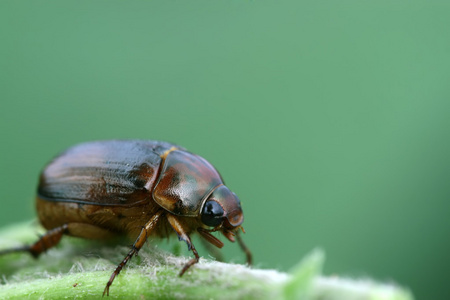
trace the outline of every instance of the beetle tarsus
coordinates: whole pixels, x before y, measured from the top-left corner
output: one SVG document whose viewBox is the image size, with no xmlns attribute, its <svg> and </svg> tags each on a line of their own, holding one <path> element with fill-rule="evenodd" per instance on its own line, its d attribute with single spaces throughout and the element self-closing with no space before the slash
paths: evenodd
<svg viewBox="0 0 450 300">
<path fill-rule="evenodd" d="M 107 283 L 103 293 L 103 297 L 106 293 L 107 296 L 109 296 L 109 288 L 112 284 L 116 276 L 119 275 L 119 274 L 123 268 L 132 257 L 138 253 L 139 249 L 138 249 L 133 245 L 131 250 L 130 251 L 120 264 L 119 264 L 115 270 L 111 275 L 109 280 Z"/>
<path fill-rule="evenodd" d="M 187 262 L 181 271 L 180 270 L 179 277 L 180 277 L 193 265 L 199 262 L 199 257 L 198 253 L 193 245 L 191 243 L 191 248 L 193 253 L 195 257 L 195 258 L 192 259 L 188 261 L 188 264 Z"/>
<path fill-rule="evenodd" d="M 145 243 L 149 234 L 155 227 L 160 217 L 164 211 L 160 210 L 155 213 L 142 229 L 134 244 L 132 246 L 126 257 L 122 261 L 116 268 L 111 275 L 109 280 L 107 283 L 103 293 L 103 297 L 105 294 L 109 297 L 109 288 L 112 284 L 115 278 L 120 272 L 130 259 L 134 256 L 136 256 L 139 251 Z"/>
</svg>

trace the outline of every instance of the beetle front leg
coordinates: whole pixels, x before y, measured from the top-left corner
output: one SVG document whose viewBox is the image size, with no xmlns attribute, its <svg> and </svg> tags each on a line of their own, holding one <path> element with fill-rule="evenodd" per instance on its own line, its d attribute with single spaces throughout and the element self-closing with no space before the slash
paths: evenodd
<svg viewBox="0 0 450 300">
<path fill-rule="evenodd" d="M 127 263 L 133 256 L 137 255 L 139 251 L 143 246 L 150 235 L 152 231 L 155 227 L 159 218 L 163 212 L 163 209 L 154 214 L 149 222 L 148 221 L 142 229 L 140 233 L 133 245 L 132 248 L 127 255 L 111 275 L 109 280 L 107 283 L 103 293 L 103 297 L 105 294 L 109 297 L 109 289 L 113 282 L 115 278 L 120 272 Z"/>
<path fill-rule="evenodd" d="M 177 233 L 179 240 L 182 240 L 186 242 L 188 246 L 188 249 L 192 251 L 195 257 L 186 263 L 182 270 L 180 271 L 179 275 L 180 277 L 193 265 L 199 262 L 199 256 L 197 251 L 192 243 L 190 238 L 189 236 L 184 229 L 182 225 L 176 217 L 170 214 L 167 214 L 167 219 L 169 223 L 176 233 Z"/>
<path fill-rule="evenodd" d="M 193 265 L 199 262 L 199 257 L 198 253 L 192 243 L 191 242 L 190 247 L 195 257 L 186 263 L 182 270 L 180 271 L 179 275 L 180 277 Z"/>
<path fill-rule="evenodd" d="M 224 260 L 223 254 L 220 251 L 217 247 L 213 247 L 216 245 L 210 243 L 209 241 L 204 239 L 200 239 L 203 245 L 210 254 L 211 256 L 215 258 L 216 261 L 223 262 Z"/>
</svg>

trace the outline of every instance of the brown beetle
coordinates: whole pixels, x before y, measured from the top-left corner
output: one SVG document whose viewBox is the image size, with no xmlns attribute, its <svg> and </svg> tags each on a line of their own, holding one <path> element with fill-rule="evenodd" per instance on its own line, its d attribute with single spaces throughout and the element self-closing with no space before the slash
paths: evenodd
<svg viewBox="0 0 450 300">
<path fill-rule="evenodd" d="M 69 149 L 49 163 L 41 174 L 36 200 L 36 206 L 39 219 L 48 232 L 32 245 L 3 252 L 26 251 L 37 257 L 48 249 L 58 244 L 63 234 L 89 239 L 105 239 L 124 234 L 135 241 L 128 254 L 115 270 L 107 283 L 103 293 L 109 295 L 109 289 L 114 279 L 130 259 L 137 254 L 148 238 L 152 236 L 164 238 L 175 232 L 180 240 L 184 240 L 195 256 L 183 268 L 179 275 L 183 275 L 187 269 L 199 261 L 199 256 L 190 238 L 191 233 L 197 232 L 207 241 L 220 249 L 224 244 L 210 233 L 219 230 L 229 241 L 234 242 L 236 237 L 247 258 L 247 262 L 251 265 L 251 253 L 240 238 L 238 230 L 242 229 L 243 215 L 239 198 L 225 186 L 221 177 L 212 165 L 201 157 L 191 153 L 180 147 L 166 142 L 135 140 L 112 140 L 83 143 Z"/>
</svg>

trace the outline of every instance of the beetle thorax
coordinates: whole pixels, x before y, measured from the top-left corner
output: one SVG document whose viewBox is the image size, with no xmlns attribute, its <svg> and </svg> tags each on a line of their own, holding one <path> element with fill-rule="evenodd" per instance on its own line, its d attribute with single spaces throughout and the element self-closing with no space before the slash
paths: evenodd
<svg viewBox="0 0 450 300">
<path fill-rule="evenodd" d="M 196 217 L 200 214 L 200 209 L 207 198 L 216 187 L 223 184 L 220 175 L 211 164 L 204 159 L 187 151 L 174 150 L 169 153 L 164 160 L 158 180 L 152 194 L 155 202 L 168 211 L 176 215 Z"/>
</svg>

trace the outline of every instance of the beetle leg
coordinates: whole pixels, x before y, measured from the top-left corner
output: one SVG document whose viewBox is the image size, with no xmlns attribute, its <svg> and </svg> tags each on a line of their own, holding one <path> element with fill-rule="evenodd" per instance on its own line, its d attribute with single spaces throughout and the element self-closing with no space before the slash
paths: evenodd
<svg viewBox="0 0 450 300">
<path fill-rule="evenodd" d="M 210 246 L 211 243 L 212 244 L 218 248 L 222 248 L 224 246 L 223 242 L 222 242 L 210 233 L 211 232 L 200 227 L 196 229 L 199 233 L 199 234 L 205 239 L 201 241 L 208 241 L 210 244 L 204 244 Z M 213 247 L 212 249 L 214 249 Z"/>
<path fill-rule="evenodd" d="M 236 233 L 236 237 L 239 245 L 246 255 L 247 261 L 247 263 L 250 267 L 252 264 L 252 254 L 249 249 L 245 244 L 242 239 L 238 230 Z"/>
<path fill-rule="evenodd" d="M 182 225 L 176 217 L 170 214 L 167 214 L 167 219 L 169 223 L 176 233 L 177 233 L 179 240 L 182 240 L 186 242 L 188 246 L 188 249 L 192 251 L 195 257 L 186 263 L 182 270 L 180 271 L 179 275 L 180 277 L 193 265 L 199 262 L 199 256 L 197 251 L 192 243 L 190 238 L 188 234 L 184 230 Z"/>
<path fill-rule="evenodd" d="M 186 263 L 182 270 L 180 271 L 179 275 L 180 277 L 193 265 L 199 262 L 199 257 L 198 253 L 193 245 L 191 243 L 191 249 L 195 257 Z"/>
<path fill-rule="evenodd" d="M 64 223 L 64 225 L 55 228 L 48 231 L 40 237 L 38 241 L 31 245 L 10 249 L 4 250 L 0 252 L 0 255 L 16 252 L 29 252 L 34 258 L 38 258 L 40 254 L 57 245 L 61 239 L 64 234 L 67 233 L 68 225 Z"/>
<path fill-rule="evenodd" d="M 145 224 L 136 240 L 132 246 L 132 248 L 127 255 L 111 275 L 109 280 L 107 283 L 103 293 L 103 297 L 105 294 L 109 297 L 109 288 L 112 284 L 115 278 L 120 272 L 127 263 L 133 256 L 137 255 L 139 251 L 145 243 L 148 237 L 152 231 L 155 227 L 159 218 L 162 215 L 163 211 L 162 209 L 154 214 L 150 220 Z"/>
<path fill-rule="evenodd" d="M 204 231 L 202 231 L 198 230 L 200 234 L 203 238 L 201 239 L 200 240 L 206 249 L 216 260 L 217 261 L 223 262 L 224 260 L 223 256 L 221 252 L 218 248 L 222 248 L 224 244 L 220 240 L 213 236 L 208 232 L 206 233 L 210 236 L 206 236 Z M 214 240 L 210 239 L 211 236 Z"/>
</svg>

